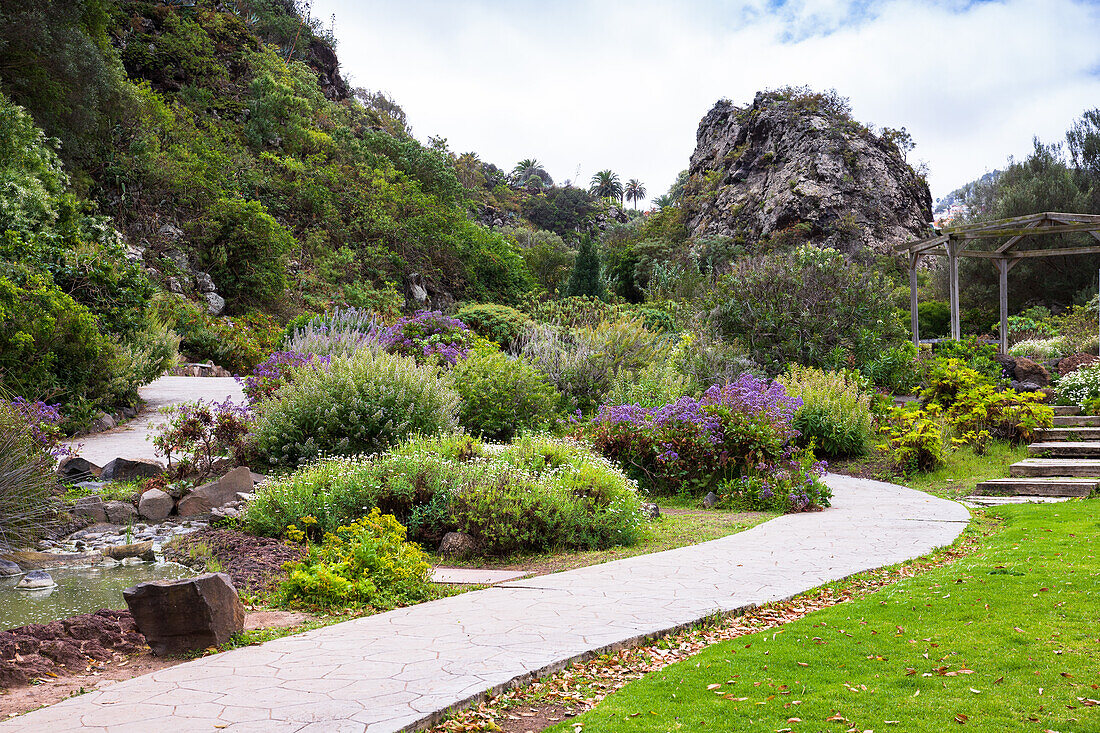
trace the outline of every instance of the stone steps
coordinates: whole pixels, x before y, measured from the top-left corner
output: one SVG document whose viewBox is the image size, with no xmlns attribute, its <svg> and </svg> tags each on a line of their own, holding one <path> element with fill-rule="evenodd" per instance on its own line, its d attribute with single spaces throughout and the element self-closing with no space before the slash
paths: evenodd
<svg viewBox="0 0 1100 733">
<path fill-rule="evenodd" d="M 982 482 L 975 487 L 974 494 L 981 496 L 1013 496 L 1084 497 L 1088 496 L 1100 487 L 1100 479 L 1091 478 L 1050 477 L 1048 478 L 1015 478 L 995 479 Z"/>
<path fill-rule="evenodd" d="M 1053 428 L 1078 427 L 1100 427 L 1100 416 L 1084 416 L 1079 415 L 1075 416 L 1055 416 L 1053 419 Z"/>
<path fill-rule="evenodd" d="M 1038 442 L 1051 441 L 1084 442 L 1089 441 L 1100 441 L 1100 427 L 1082 426 L 1075 427 L 1060 427 L 1036 429 L 1036 437 Z"/>
<path fill-rule="evenodd" d="M 1076 416 L 1080 414 L 1081 408 L 1075 405 L 1063 406 L 1057 405 L 1059 406 L 1052 406 L 1054 411 L 1055 416 L 1059 416 L 1063 417 L 1068 416 Z"/>
<path fill-rule="evenodd" d="M 1016 478 L 1051 477 L 1094 477 L 1100 479 L 1100 459 L 1087 459 L 1028 458 L 1014 464 L 1010 468 L 1010 476 Z"/>
<path fill-rule="evenodd" d="M 964 497 L 961 501 L 964 505 L 975 507 L 990 507 L 1014 504 L 1043 503 L 1051 503 L 1067 501 L 1072 497 L 1019 496 L 991 496 L 972 495 Z"/>
<path fill-rule="evenodd" d="M 1036 456 L 1043 456 L 1055 458 L 1100 458 L 1100 442 L 1092 441 L 1080 441 L 1076 442 L 1066 441 L 1034 442 L 1028 446 L 1029 454 Z"/>
</svg>

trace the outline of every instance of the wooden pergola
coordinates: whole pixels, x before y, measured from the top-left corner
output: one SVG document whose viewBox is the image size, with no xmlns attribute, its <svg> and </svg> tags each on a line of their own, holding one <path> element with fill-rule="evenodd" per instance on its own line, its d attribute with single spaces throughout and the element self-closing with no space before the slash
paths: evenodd
<svg viewBox="0 0 1100 733">
<path fill-rule="evenodd" d="M 1046 212 L 1031 215 L 974 224 L 945 227 L 934 237 L 909 242 L 895 247 L 896 252 L 907 254 L 911 289 L 911 324 L 914 343 L 919 346 L 917 271 L 921 258 L 929 256 L 947 257 L 950 307 L 951 337 L 958 340 L 961 336 L 959 300 L 958 263 L 960 256 L 991 260 L 999 274 L 1000 328 L 1000 347 L 1003 354 L 1007 349 L 1008 290 L 1008 273 L 1024 258 L 1100 254 L 1100 215 Z M 1099 241 L 1095 245 L 1021 250 L 1017 245 L 1031 237 L 1070 233 L 1089 233 Z M 994 250 L 967 249 L 971 242 L 983 239 L 1004 239 Z"/>
</svg>

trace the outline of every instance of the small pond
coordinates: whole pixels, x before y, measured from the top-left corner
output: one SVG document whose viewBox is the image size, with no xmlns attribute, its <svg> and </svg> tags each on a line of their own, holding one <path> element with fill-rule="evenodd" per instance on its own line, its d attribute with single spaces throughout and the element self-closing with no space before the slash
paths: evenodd
<svg viewBox="0 0 1100 733">
<path fill-rule="evenodd" d="M 133 565 L 101 566 L 53 569 L 48 571 L 56 583 L 54 587 L 35 590 L 16 590 L 20 577 L 0 578 L 0 631 L 32 623 L 41 623 L 104 609 L 126 609 L 121 592 L 126 588 L 145 581 L 191 577 L 197 573 L 185 566 L 169 562 L 147 562 Z"/>
</svg>

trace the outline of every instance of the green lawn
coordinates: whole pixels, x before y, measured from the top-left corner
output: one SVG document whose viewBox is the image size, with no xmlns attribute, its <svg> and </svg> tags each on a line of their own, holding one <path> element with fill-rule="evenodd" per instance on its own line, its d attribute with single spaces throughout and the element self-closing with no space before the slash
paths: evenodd
<svg viewBox="0 0 1100 733">
<path fill-rule="evenodd" d="M 1100 590 L 1100 563 L 1093 542 L 1100 529 L 1100 500 L 1082 500 L 1059 504 L 998 507 L 1005 526 L 986 540 L 982 549 L 952 564 L 897 583 L 861 599 L 822 610 L 781 628 L 710 646 L 697 655 L 628 685 L 591 711 L 550 730 L 571 733 L 580 722 L 584 733 L 638 731 L 942 731 L 950 729 L 992 731 L 1100 731 Z"/>
</svg>

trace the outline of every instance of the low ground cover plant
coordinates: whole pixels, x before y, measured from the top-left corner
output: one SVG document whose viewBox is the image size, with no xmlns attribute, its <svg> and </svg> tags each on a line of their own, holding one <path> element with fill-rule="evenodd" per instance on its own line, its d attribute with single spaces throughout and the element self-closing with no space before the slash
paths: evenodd
<svg viewBox="0 0 1100 733">
<path fill-rule="evenodd" d="M 561 548 L 598 549 L 635 543 L 641 519 L 640 500 L 635 484 L 617 467 L 576 442 L 542 436 L 524 436 L 508 447 L 492 449 L 468 435 L 416 439 L 388 452 L 369 457 L 337 458 L 321 461 L 261 486 L 246 511 L 244 523 L 251 532 L 276 537 L 285 535 L 291 525 L 300 526 L 301 517 L 312 517 L 307 534 L 316 540 L 362 513 L 367 506 L 393 515 L 408 528 L 412 540 L 436 544 L 446 531 L 465 531 L 474 537 L 483 552 L 496 555 Z"/>
<path fill-rule="evenodd" d="M 1059 380 L 1055 397 L 1057 403 L 1063 405 L 1082 405 L 1092 400 L 1100 399 L 1100 362 L 1095 362 L 1079 368 L 1064 376 Z"/>
<path fill-rule="evenodd" d="M 307 555 L 300 561 L 286 564 L 287 576 L 276 592 L 277 602 L 294 607 L 333 609 L 352 607 L 367 607 L 379 611 L 422 602 L 434 596 L 429 558 L 418 545 L 406 540 L 406 529 L 391 515 L 382 514 L 376 507 L 365 516 L 324 534 L 319 544 L 310 545 Z M 297 527 L 289 527 L 288 539 L 305 542 L 307 534 Z M 308 527 L 311 523 L 308 516 L 303 523 Z"/>
<path fill-rule="evenodd" d="M 807 467 L 806 454 L 796 450 L 792 442 L 799 436 L 791 423 L 801 401 L 788 395 L 782 385 L 745 374 L 731 384 L 709 388 L 700 399 L 685 397 L 661 407 L 645 408 L 638 405 L 604 405 L 584 431 L 599 452 L 618 462 L 653 493 L 699 495 L 736 479 L 757 479 L 760 492 L 775 494 L 789 489 L 788 482 L 809 493 L 807 503 L 797 502 L 793 508 L 806 508 L 812 503 L 827 504 L 829 489 L 815 479 L 822 475 L 825 467 L 813 460 Z"/>
<path fill-rule="evenodd" d="M 294 378 L 257 407 L 254 414 L 256 447 L 260 457 L 275 466 L 291 469 L 324 455 L 352 455 L 375 452 L 401 442 L 415 434 L 432 434 L 452 430 L 456 427 L 460 401 L 458 394 L 442 379 L 436 366 L 419 364 L 411 357 L 360 349 L 350 356 L 334 358 L 327 364 L 298 369 Z"/>
</svg>

